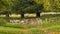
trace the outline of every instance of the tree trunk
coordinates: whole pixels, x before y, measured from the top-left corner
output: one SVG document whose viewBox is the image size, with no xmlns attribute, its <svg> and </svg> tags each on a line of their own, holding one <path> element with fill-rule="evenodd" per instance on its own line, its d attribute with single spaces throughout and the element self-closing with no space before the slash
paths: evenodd
<svg viewBox="0 0 60 34">
<path fill-rule="evenodd" d="M 9 23 L 9 14 L 6 14 L 6 18 Z"/>
<path fill-rule="evenodd" d="M 40 17 L 40 12 L 36 12 L 36 17 Z"/>
<path fill-rule="evenodd" d="M 9 14 L 6 14 L 6 17 L 9 18 Z"/>
<path fill-rule="evenodd" d="M 24 18 L 24 13 L 21 13 L 21 18 Z"/>
</svg>

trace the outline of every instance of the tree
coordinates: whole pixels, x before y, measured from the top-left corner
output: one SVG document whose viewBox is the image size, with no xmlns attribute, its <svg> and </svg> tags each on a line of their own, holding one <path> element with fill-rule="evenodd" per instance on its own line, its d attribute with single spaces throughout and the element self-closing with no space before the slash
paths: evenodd
<svg viewBox="0 0 60 34">
<path fill-rule="evenodd" d="M 43 4 L 39 4 L 41 5 L 38 5 L 36 15 L 38 17 L 40 17 L 40 13 L 42 12 L 44 8 Z"/>
<path fill-rule="evenodd" d="M 24 17 L 24 13 L 27 13 L 27 11 L 29 12 L 29 10 L 32 10 L 29 8 L 28 7 L 30 7 L 33 6 L 33 3 L 30 3 L 33 2 L 31 0 L 18 0 L 14 3 L 16 5 L 13 7 L 14 8 L 13 10 L 17 11 L 15 13 L 20 13 L 22 18 Z M 28 10 L 26 10 L 28 8 Z M 16 4 L 15 3 L 16 3 Z"/>
<path fill-rule="evenodd" d="M 40 13 L 42 12 L 44 8 L 43 1 L 41 0 L 36 0 L 34 1 L 37 8 L 36 9 L 36 17 L 40 17 Z"/>
<path fill-rule="evenodd" d="M 24 13 L 36 13 L 37 17 L 40 17 L 40 13 L 41 11 L 39 10 L 43 10 L 43 4 L 41 3 L 36 2 L 36 0 L 16 0 L 18 1 L 14 3 L 16 3 L 14 7 L 14 11 L 15 9 L 16 13 L 20 13 L 22 18 L 23 16 L 24 18 Z M 39 11 L 40 11 L 40 12 L 39 13 Z"/>
<path fill-rule="evenodd" d="M 9 15 L 11 11 L 11 6 L 13 6 L 11 0 L 0 0 L 0 14 L 5 14 L 8 21 L 9 18 Z"/>
<path fill-rule="evenodd" d="M 36 13 L 36 16 L 39 17 L 40 17 L 40 13 L 43 11 L 57 11 L 55 10 L 59 11 L 60 10 L 59 6 L 60 8 L 60 4 L 59 0 L 42 0 L 44 1 L 40 0 L 0 0 L 0 14 L 1 12 L 6 14 L 7 17 L 9 17 L 9 14 L 13 14 L 13 13 L 17 14 L 21 14 L 22 19 L 23 18 L 25 13 Z"/>
</svg>

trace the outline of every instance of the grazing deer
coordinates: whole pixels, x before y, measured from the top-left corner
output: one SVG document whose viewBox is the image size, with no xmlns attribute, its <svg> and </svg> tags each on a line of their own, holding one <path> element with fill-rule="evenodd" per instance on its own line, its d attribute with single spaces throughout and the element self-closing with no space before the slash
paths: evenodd
<svg viewBox="0 0 60 34">
<path fill-rule="evenodd" d="M 10 20 L 11 23 L 19 23 L 20 20 Z"/>
<path fill-rule="evenodd" d="M 38 24 L 42 22 L 43 21 L 39 18 L 35 18 L 37 19 L 27 19 L 27 23 L 30 24 Z"/>
<path fill-rule="evenodd" d="M 38 24 L 42 23 L 42 20 L 40 18 L 36 18 L 35 20 L 37 24 Z"/>
<path fill-rule="evenodd" d="M 20 24 L 25 24 L 25 22 L 26 21 L 22 20 L 21 19 Z"/>
<path fill-rule="evenodd" d="M 26 19 L 25 22 L 27 24 L 32 24 L 33 23 L 33 19 Z"/>
<path fill-rule="evenodd" d="M 50 20 L 47 18 L 45 18 L 46 23 Z"/>
<path fill-rule="evenodd" d="M 35 24 L 35 23 L 33 19 L 31 19 L 30 24 Z"/>
<path fill-rule="evenodd" d="M 10 20 L 11 23 L 13 23 L 13 20 Z"/>
</svg>

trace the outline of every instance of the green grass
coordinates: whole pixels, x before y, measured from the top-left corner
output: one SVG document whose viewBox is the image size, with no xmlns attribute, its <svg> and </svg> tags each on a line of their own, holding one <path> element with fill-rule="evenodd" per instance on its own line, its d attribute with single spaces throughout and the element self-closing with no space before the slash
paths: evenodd
<svg viewBox="0 0 60 34">
<path fill-rule="evenodd" d="M 24 29 L 25 28 L 26 29 L 35 28 L 40 25 L 36 24 L 34 25 L 28 24 L 24 24 L 24 25 L 16 23 L 17 24 L 11 23 L 4 25 L 4 27 L 16 28 Z"/>
<path fill-rule="evenodd" d="M 3 26 L 0 26 L 0 34 L 47 34 L 43 31 L 47 30 L 55 32 L 59 32 L 60 30 L 60 16 L 58 15 L 53 15 L 55 16 L 51 15 L 46 16 L 48 15 L 43 16 L 41 18 L 43 19 L 42 24 L 36 25 L 38 24 L 34 25 L 26 24 L 27 25 L 15 24 L 10 23 L 12 24 L 7 24 Z M 48 21 L 47 24 L 45 20 L 44 19 L 47 18 L 57 18 L 57 20 L 53 22 L 52 21 Z"/>
<path fill-rule="evenodd" d="M 34 28 L 26 29 L 14 28 L 6 27 L 0 26 L 0 34 L 29 34 L 27 33 L 32 34 L 45 34 L 44 30 L 45 32 L 45 30 L 56 31 L 60 31 L 59 28 L 60 30 L 60 25 L 55 25 L 53 26 L 52 26 L 44 28 Z"/>
<path fill-rule="evenodd" d="M 40 34 L 40 32 L 43 33 L 45 32 L 42 30 L 36 29 L 38 28 L 30 29 L 21 29 L 15 28 L 3 27 L 1 25 L 0 30 L 0 34 L 14 34 L 12 33 L 17 34 L 29 34 L 27 33 L 32 34 L 30 33 L 34 34 L 38 34 L 39 33 Z"/>
<path fill-rule="evenodd" d="M 55 22 L 55 24 L 51 23 L 44 23 L 40 25 L 35 25 L 34 26 L 32 24 L 31 27 L 28 25 L 22 25 L 24 26 L 17 24 L 9 24 L 3 27 L 2 25 L 0 28 L 0 33 L 3 34 L 47 34 L 43 31 L 47 30 L 51 31 L 56 32 L 60 31 L 60 27 L 59 23 L 56 23 L 59 21 Z M 20 28 L 20 26 L 22 27 L 24 28 Z M 37 27 L 33 27 L 35 26 L 36 26 Z M 57 25 L 56 26 L 56 24 L 57 24 Z M 28 27 L 27 28 L 27 26 L 28 26 Z M 39 27 L 38 28 L 38 26 L 39 26 Z M 41 26 L 42 26 L 42 27 L 41 28 Z"/>
<path fill-rule="evenodd" d="M 12 23 L 4 25 L 4 27 L 8 27 L 15 28 L 23 28 L 22 25 L 18 24 L 15 24 Z"/>
</svg>

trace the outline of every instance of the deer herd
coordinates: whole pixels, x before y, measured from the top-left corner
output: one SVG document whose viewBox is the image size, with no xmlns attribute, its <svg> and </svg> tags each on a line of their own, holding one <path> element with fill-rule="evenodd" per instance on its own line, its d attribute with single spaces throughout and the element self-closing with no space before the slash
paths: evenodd
<svg viewBox="0 0 60 34">
<path fill-rule="evenodd" d="M 26 24 L 38 24 L 42 22 L 43 21 L 39 18 L 34 18 L 36 19 L 29 19 L 17 20 L 10 20 L 11 23 L 15 23 Z"/>
<path fill-rule="evenodd" d="M 37 18 L 33 19 L 28 19 L 16 20 L 10 20 L 11 23 L 15 23 L 26 24 L 41 24 L 43 20 L 40 18 Z M 55 18 L 49 19 L 50 18 L 45 18 L 45 20 L 46 22 L 51 21 L 57 20 Z"/>
</svg>

